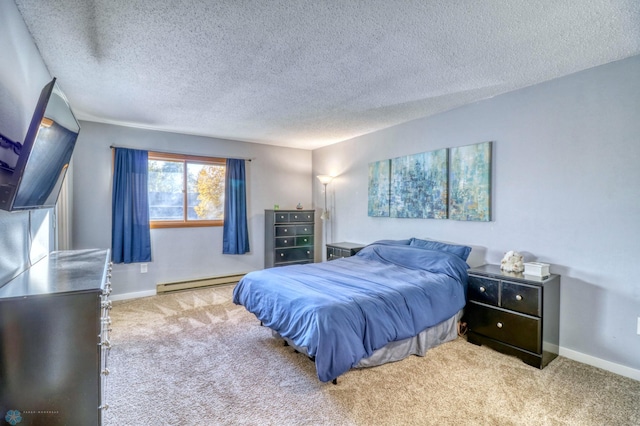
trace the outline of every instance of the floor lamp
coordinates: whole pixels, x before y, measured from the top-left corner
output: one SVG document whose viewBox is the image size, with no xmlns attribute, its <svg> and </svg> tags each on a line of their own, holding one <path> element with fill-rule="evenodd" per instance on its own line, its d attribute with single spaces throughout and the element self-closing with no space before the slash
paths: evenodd
<svg viewBox="0 0 640 426">
<path fill-rule="evenodd" d="M 324 209 L 321 215 L 321 219 L 326 222 L 323 224 L 324 234 L 324 239 L 325 245 L 327 242 L 327 224 L 330 219 L 330 214 L 327 208 L 327 186 L 333 179 L 333 177 L 328 175 L 318 175 L 317 177 L 324 186 Z"/>
</svg>

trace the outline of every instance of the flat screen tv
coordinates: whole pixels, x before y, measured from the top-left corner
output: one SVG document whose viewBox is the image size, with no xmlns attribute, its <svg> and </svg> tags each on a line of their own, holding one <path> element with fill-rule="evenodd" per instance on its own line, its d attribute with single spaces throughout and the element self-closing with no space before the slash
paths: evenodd
<svg viewBox="0 0 640 426">
<path fill-rule="evenodd" d="M 0 209 L 10 211 L 55 207 L 80 129 L 79 124 L 75 117 L 65 96 L 58 86 L 55 78 L 43 88 L 23 144 L 12 142 L 5 139 L 0 145 Z"/>
</svg>

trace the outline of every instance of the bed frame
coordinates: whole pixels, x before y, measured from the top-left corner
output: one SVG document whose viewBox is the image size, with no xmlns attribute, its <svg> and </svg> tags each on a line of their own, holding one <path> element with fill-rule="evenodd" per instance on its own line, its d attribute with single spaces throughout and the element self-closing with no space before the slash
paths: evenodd
<svg viewBox="0 0 640 426">
<path fill-rule="evenodd" d="M 428 350 L 439 345 L 457 339 L 463 310 L 461 310 L 450 318 L 432 327 L 427 328 L 417 335 L 413 337 L 398 341 L 391 342 L 385 346 L 373 352 L 372 355 L 359 361 L 355 368 L 362 368 L 378 366 L 386 363 L 399 361 L 411 355 L 424 356 Z M 291 346 L 296 352 L 304 354 L 311 360 L 315 362 L 314 357 L 308 355 L 307 348 L 298 346 L 289 339 L 282 336 L 274 330 L 271 330 L 273 336 L 284 341 L 284 346 Z M 337 385 L 337 377 L 331 382 Z"/>
</svg>

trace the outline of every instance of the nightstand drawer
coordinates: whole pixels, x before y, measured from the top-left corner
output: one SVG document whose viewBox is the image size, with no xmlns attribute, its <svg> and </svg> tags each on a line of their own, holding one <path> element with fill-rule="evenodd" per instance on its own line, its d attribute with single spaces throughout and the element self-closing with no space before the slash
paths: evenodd
<svg viewBox="0 0 640 426">
<path fill-rule="evenodd" d="M 468 303 L 466 309 L 466 313 L 471 331 L 499 341 L 537 354 L 541 353 L 540 340 L 536 337 L 540 335 L 541 327 L 541 323 L 540 319 L 516 314 L 502 310 L 484 306 L 473 303 Z"/>
<path fill-rule="evenodd" d="M 499 280 L 477 277 L 473 276 L 469 276 L 468 283 L 468 299 L 497 306 L 499 301 Z"/>
<path fill-rule="evenodd" d="M 536 287 L 510 282 L 502 281 L 501 306 L 508 309 L 536 316 L 541 316 L 540 308 L 541 304 L 540 300 L 541 292 L 540 287 Z"/>
</svg>

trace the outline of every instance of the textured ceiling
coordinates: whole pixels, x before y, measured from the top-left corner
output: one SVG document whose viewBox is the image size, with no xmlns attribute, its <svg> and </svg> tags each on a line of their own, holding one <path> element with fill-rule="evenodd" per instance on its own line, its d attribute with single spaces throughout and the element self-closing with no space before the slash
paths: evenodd
<svg viewBox="0 0 640 426">
<path fill-rule="evenodd" d="M 184 133 L 311 149 L 340 141 L 640 53 L 640 0 L 529 0 L 507 1 L 449 0 L 254 0 L 199 1 L 195 0 L 15 0 L 51 74 L 56 76 L 80 119 Z"/>
</svg>

